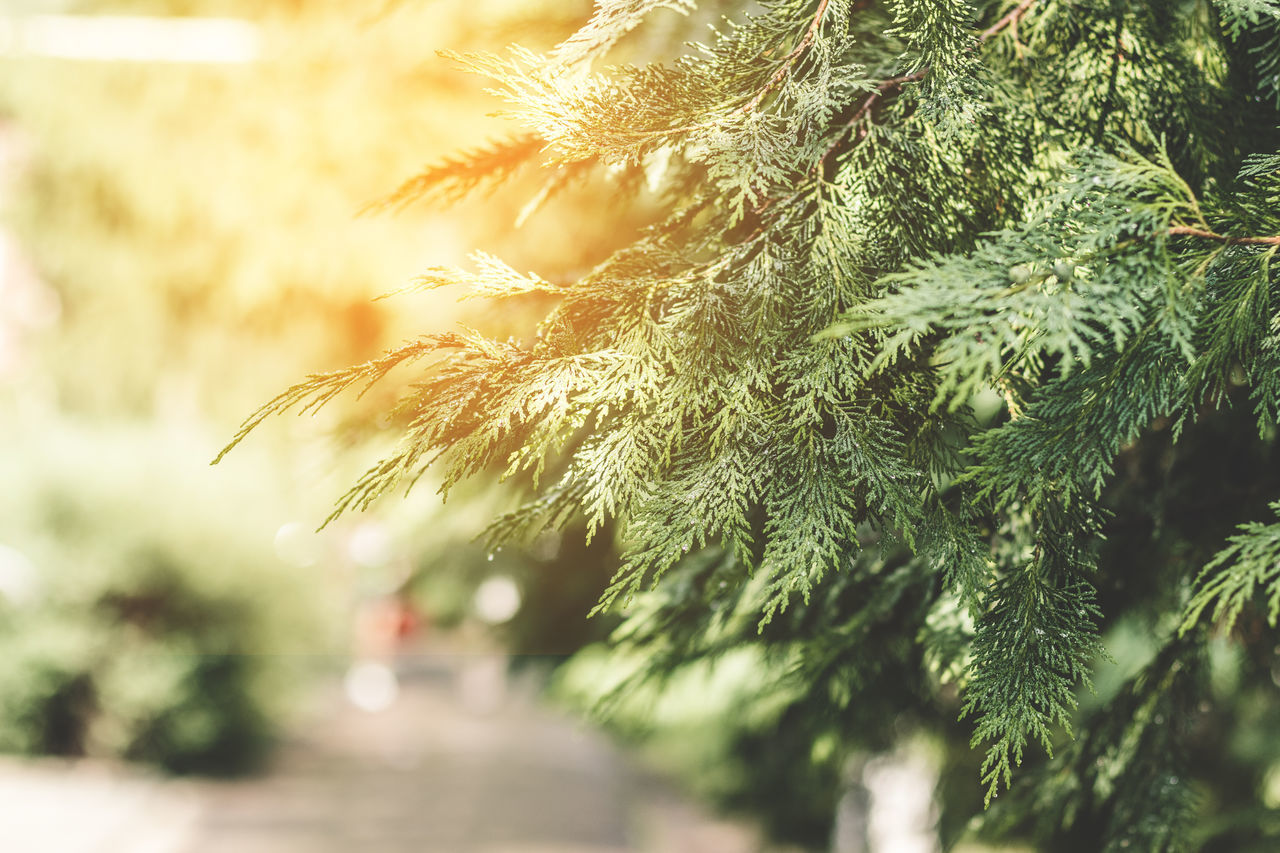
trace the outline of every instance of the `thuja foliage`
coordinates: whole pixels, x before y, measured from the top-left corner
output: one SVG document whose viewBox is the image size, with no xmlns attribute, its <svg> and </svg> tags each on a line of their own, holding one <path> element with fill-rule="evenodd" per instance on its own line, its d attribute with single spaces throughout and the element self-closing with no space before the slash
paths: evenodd
<svg viewBox="0 0 1280 853">
<path fill-rule="evenodd" d="M 428 269 L 420 287 L 461 286 L 495 302 L 536 293 L 552 307 L 526 339 L 491 340 L 472 330 L 431 334 L 361 366 L 308 378 L 258 411 L 235 440 L 276 412 L 311 409 L 408 365 L 416 372 L 400 403 L 401 444 L 340 499 L 336 512 L 362 507 L 438 465 L 444 491 L 464 478 L 498 472 L 532 485 L 530 502 L 492 527 L 495 544 L 584 519 L 590 531 L 616 520 L 621 565 L 599 608 L 639 601 L 617 642 L 652 652 L 651 676 L 739 643 L 757 643 L 781 660 L 809 710 L 850 743 L 863 742 L 851 721 L 871 707 L 931 718 L 940 707 L 970 720 L 986 802 L 1002 791 L 1025 760 L 1038 767 L 1016 791 L 1026 808 L 989 825 L 1098 847 L 1179 848 L 1201 803 L 1178 732 L 1205 714 L 1205 643 L 1243 623 L 1271 638 L 1280 606 L 1280 528 L 1265 505 L 1280 489 L 1274 447 L 1280 403 L 1280 4 L 1271 0 L 884 0 L 791 0 L 706 4 L 723 13 L 706 38 L 642 65 L 607 66 L 606 54 L 655 11 L 694 12 L 694 0 L 601 0 L 581 30 L 551 52 L 454 56 L 465 68 L 490 78 L 518 130 L 411 178 L 387 203 L 447 202 L 524 172 L 546 177 L 527 213 L 578 181 L 609 182 L 616 206 L 650 204 L 662 212 L 632 241 L 574 281 L 551 281 L 480 254 L 473 269 Z M 1103 630 L 1125 617 L 1140 617 L 1159 639 L 1152 658 L 1070 741 L 1079 692 L 1106 654 Z M 1191 513 L 1191 494 L 1211 483 L 1228 443 L 1241 479 Z"/>
</svg>

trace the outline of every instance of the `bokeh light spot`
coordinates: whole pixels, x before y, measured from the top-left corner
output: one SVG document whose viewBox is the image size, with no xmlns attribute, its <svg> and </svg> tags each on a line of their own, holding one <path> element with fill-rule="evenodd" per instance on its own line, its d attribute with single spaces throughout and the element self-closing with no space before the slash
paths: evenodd
<svg viewBox="0 0 1280 853">
<path fill-rule="evenodd" d="M 383 711 L 391 707 L 399 696 L 399 684 L 396 675 L 387 664 L 374 661 L 361 661 L 351 666 L 344 679 L 344 691 L 349 701 L 356 707 L 364 711 L 372 713 Z"/>
<path fill-rule="evenodd" d="M 521 597 L 518 586 L 511 578 L 504 576 L 495 576 L 487 579 L 477 588 L 473 601 L 475 615 L 484 622 L 491 625 L 503 624 L 515 616 L 521 605 Z"/>
</svg>

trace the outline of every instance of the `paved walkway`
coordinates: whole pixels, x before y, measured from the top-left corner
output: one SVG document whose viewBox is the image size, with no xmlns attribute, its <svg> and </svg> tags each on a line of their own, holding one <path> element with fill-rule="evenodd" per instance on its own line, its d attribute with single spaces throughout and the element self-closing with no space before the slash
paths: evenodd
<svg viewBox="0 0 1280 853">
<path fill-rule="evenodd" d="M 282 746 L 270 770 L 258 777 L 231 782 L 168 779 L 90 762 L 0 761 L 0 849 L 24 853 L 431 853 L 748 853 L 762 849 L 755 832 L 741 825 L 717 820 L 673 794 L 670 788 L 632 766 L 602 735 L 538 705 L 528 684 L 505 685 L 499 660 L 484 657 L 416 658 L 403 677 L 400 698 L 386 711 L 371 713 L 352 708 L 336 684 L 322 694 L 310 719 Z"/>
</svg>

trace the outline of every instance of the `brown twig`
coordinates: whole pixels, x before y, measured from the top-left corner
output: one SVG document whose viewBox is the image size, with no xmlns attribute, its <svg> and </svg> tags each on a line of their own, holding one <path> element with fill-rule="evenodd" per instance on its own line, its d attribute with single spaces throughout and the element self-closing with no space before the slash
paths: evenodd
<svg viewBox="0 0 1280 853">
<path fill-rule="evenodd" d="M 1020 4 L 980 34 L 978 41 L 980 45 L 1009 26 L 1016 30 L 1017 24 L 1037 0 L 1023 0 Z"/>
<path fill-rule="evenodd" d="M 1212 240 L 1230 245 L 1259 245 L 1280 246 L 1280 235 L 1259 237 L 1236 237 L 1219 234 L 1209 230 L 1188 226 L 1172 226 L 1167 232 L 1169 236 L 1189 236 Z"/>
<path fill-rule="evenodd" d="M 791 51 L 782 59 L 782 63 L 762 89 L 746 104 L 734 112 L 738 113 L 748 113 L 757 108 L 764 98 L 784 80 L 804 52 L 816 37 L 830 0 L 821 0 L 803 37 Z"/>
</svg>

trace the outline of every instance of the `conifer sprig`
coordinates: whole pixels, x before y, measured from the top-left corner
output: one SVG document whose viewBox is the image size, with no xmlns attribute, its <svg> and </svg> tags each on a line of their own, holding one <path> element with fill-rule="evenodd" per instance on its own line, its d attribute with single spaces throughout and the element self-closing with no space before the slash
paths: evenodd
<svg viewBox="0 0 1280 853">
<path fill-rule="evenodd" d="M 1204 568 L 1197 580 L 1197 591 L 1187 606 L 1181 629 L 1183 635 L 1198 625 L 1205 610 L 1212 606 L 1212 621 L 1221 625 L 1224 631 L 1230 631 L 1243 610 L 1252 603 L 1258 593 L 1265 593 L 1267 605 L 1266 616 L 1268 623 L 1274 627 L 1280 617 L 1280 524 L 1265 525 L 1258 522 L 1249 522 L 1240 526 L 1240 533 L 1230 538 L 1228 547 L 1219 552 Z M 1280 500 L 1270 504 L 1271 510 L 1280 516 Z"/>
<path fill-rule="evenodd" d="M 544 141 L 532 134 L 521 134 L 449 158 L 430 166 L 417 175 L 405 181 L 391 194 L 366 206 L 361 213 L 375 213 L 401 209 L 415 202 L 429 199 L 446 204 L 456 203 L 484 185 L 494 187 L 531 162 L 545 147 Z"/>
<path fill-rule="evenodd" d="M 607 53 L 621 38 L 641 24 L 647 15 L 659 9 L 665 8 L 686 14 L 696 7 L 695 0 L 606 0 L 596 0 L 593 15 L 583 26 L 555 48 L 551 55 L 554 62 L 566 66 L 586 63 Z"/>
<path fill-rule="evenodd" d="M 987 804 L 997 795 L 1002 781 L 1006 787 L 1011 783 L 1013 768 L 1021 764 L 1028 739 L 1034 739 L 1052 755 L 1054 737 L 1059 727 L 1070 733 L 1077 684 L 1088 681 L 1092 663 L 1103 651 L 1095 626 L 1100 614 L 1093 603 L 1095 594 L 1090 586 L 1080 582 L 1064 583 L 1047 576 L 1043 565 L 1034 564 L 1026 570 L 1000 579 L 990 594 L 991 608 L 975 634 L 970 678 L 963 715 L 974 715 L 977 720 L 971 745 L 975 747 L 990 741 L 981 769 Z"/>
</svg>

